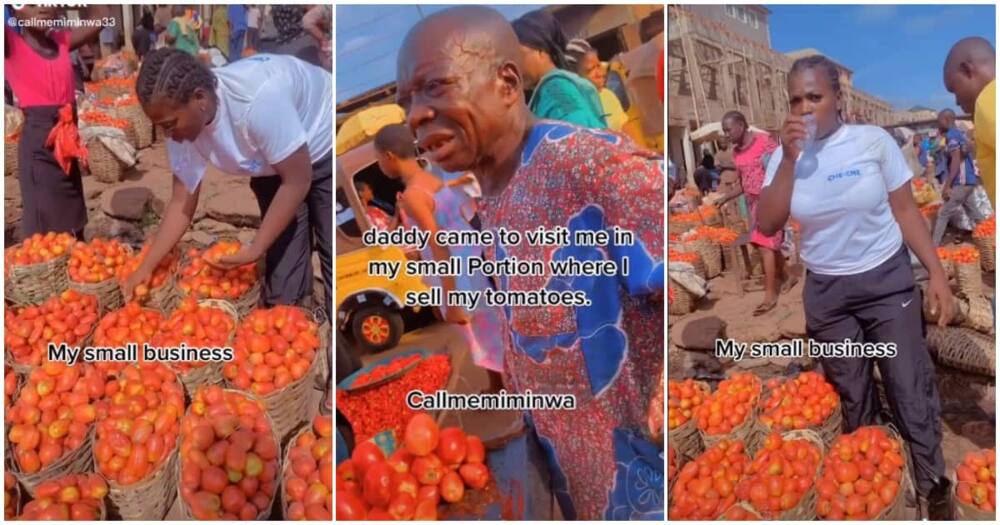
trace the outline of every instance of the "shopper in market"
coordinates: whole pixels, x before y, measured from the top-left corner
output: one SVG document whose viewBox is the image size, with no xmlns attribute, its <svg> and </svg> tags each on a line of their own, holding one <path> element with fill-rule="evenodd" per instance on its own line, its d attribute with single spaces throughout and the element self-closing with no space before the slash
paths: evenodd
<svg viewBox="0 0 1000 525">
<path fill-rule="evenodd" d="M 567 45 L 565 57 L 569 67 L 574 68 L 576 73 L 581 77 L 590 80 L 598 91 L 603 113 L 609 129 L 616 131 L 620 131 L 628 120 L 627 116 L 617 95 L 611 90 L 606 87 L 607 70 L 607 64 L 602 64 L 597 53 L 585 39 L 571 39 Z"/>
<path fill-rule="evenodd" d="M 325 71 L 290 56 L 256 55 L 213 70 L 191 55 L 178 50 L 164 49 L 152 53 L 143 63 L 136 84 L 137 95 L 145 113 L 168 134 L 167 149 L 174 178 L 172 195 L 147 257 L 122 289 L 127 298 L 137 284 L 147 280 L 158 263 L 180 240 L 192 222 L 203 178 L 210 164 L 222 172 L 247 177 L 260 207 L 262 221 L 254 240 L 234 255 L 225 257 L 218 264 L 223 267 L 233 267 L 266 259 L 263 298 L 268 305 L 298 303 L 313 294 L 311 255 L 314 246 L 319 255 L 325 290 L 324 304 L 328 315 L 331 311 L 332 271 L 332 77 Z"/>
<path fill-rule="evenodd" d="M 914 467 L 921 518 L 945 519 L 949 517 L 949 489 L 941 447 L 941 409 L 933 364 L 927 351 L 920 289 L 916 286 L 907 248 L 913 251 L 929 272 L 929 307 L 944 327 L 953 315 L 953 297 L 926 225 L 915 203 L 909 181 L 913 176 L 893 138 L 880 127 L 841 123 L 837 110 L 842 94 L 837 66 L 824 56 L 811 56 L 794 61 L 787 80 L 790 111 L 781 131 L 781 146 L 770 159 L 758 209 L 758 227 L 765 236 L 777 233 L 791 216 L 801 225 L 801 256 L 808 270 L 803 296 L 808 337 L 819 342 L 895 343 L 896 357 L 821 358 L 824 373 L 841 398 L 845 434 L 865 425 L 878 424 L 880 405 L 872 368 L 877 363 L 894 422 L 908 444 Z M 809 137 L 804 115 L 815 116 L 815 137 Z"/>
<path fill-rule="evenodd" d="M 946 145 L 941 151 L 942 162 L 947 167 L 942 181 L 942 195 L 945 201 L 941 207 L 933 230 L 932 239 L 935 246 L 940 245 L 948 224 L 952 218 L 959 215 L 964 211 L 975 225 L 988 218 L 974 203 L 973 196 L 979 182 L 973 162 L 973 154 L 964 133 L 955 126 L 955 115 L 952 110 L 946 109 L 939 112 L 937 119 L 939 131 Z"/>
<path fill-rule="evenodd" d="M 631 266 L 630 274 L 560 278 L 551 275 L 503 277 L 497 280 L 498 290 L 506 293 L 551 290 L 584 292 L 590 303 L 503 307 L 507 321 L 504 379 L 509 391 L 576 396 L 576 410 L 526 411 L 526 420 L 547 450 L 553 485 L 563 516 L 568 519 L 663 519 L 663 455 L 643 437 L 645 410 L 655 392 L 664 355 L 663 291 L 664 287 L 663 205 L 664 161 L 623 136 L 561 122 L 537 120 L 525 102 L 521 47 L 511 25 L 495 10 L 480 6 L 463 6 L 437 12 L 421 20 L 405 37 L 397 62 L 397 101 L 407 112 L 407 123 L 431 162 L 449 172 L 473 171 L 481 186 L 480 214 L 484 231 L 554 229 L 611 231 L 615 226 L 633 232 L 635 237 L 605 248 L 585 246 L 542 247 L 524 243 L 486 247 L 487 259 L 552 261 L 567 258 L 620 261 L 627 255 Z"/>
<path fill-rule="evenodd" d="M 571 71 L 565 57 L 567 41 L 560 25 L 550 11 L 537 10 L 528 13 L 517 19 L 512 24 L 520 44 L 522 55 L 521 59 L 524 88 L 532 92 L 528 105 L 533 114 L 539 118 L 563 121 L 589 128 L 607 128 L 604 112 L 597 90 L 590 82 Z"/>
<path fill-rule="evenodd" d="M 996 86 L 995 77 L 996 59 L 995 50 L 988 40 L 980 37 L 969 37 L 959 41 L 950 50 L 944 66 L 944 81 L 946 89 L 956 95 L 956 103 L 968 114 L 973 114 L 974 120 L 976 151 L 975 155 L 984 187 L 991 202 L 995 208 L 996 204 L 995 171 L 995 125 Z"/>
<path fill-rule="evenodd" d="M 23 205 L 21 232 L 23 237 L 50 232 L 69 232 L 82 240 L 87 214 L 79 163 L 84 152 L 72 153 L 77 145 L 82 149 L 76 128 L 75 83 L 70 53 L 84 44 L 97 42 L 101 28 L 99 24 L 81 26 L 71 30 L 51 30 L 43 22 L 56 20 L 61 15 L 55 7 L 25 5 L 12 14 L 22 25 L 20 33 L 5 23 L 4 75 L 25 117 L 18 146 L 18 182 Z M 99 20 L 109 15 L 107 6 L 95 5 L 86 9 L 86 19 Z M 56 150 L 46 143 L 54 130 L 71 143 Z"/>
<path fill-rule="evenodd" d="M 768 160 L 778 145 L 767 133 L 751 131 L 744 115 L 738 111 L 730 111 L 723 116 L 721 124 L 723 132 L 732 146 L 732 157 L 740 182 L 733 190 L 723 195 L 717 202 L 720 207 L 744 194 L 749 214 L 750 242 L 758 248 L 763 263 L 765 288 L 763 301 L 753 310 L 753 316 L 762 316 L 776 307 L 780 293 L 786 293 L 797 283 L 797 279 L 788 269 L 781 248 L 784 241 L 784 233 L 783 228 L 770 235 L 764 235 L 757 226 L 761 191 Z"/>
<path fill-rule="evenodd" d="M 405 188 L 398 202 L 405 227 L 415 227 L 432 234 L 440 230 L 457 231 L 469 231 L 473 229 L 470 223 L 473 213 L 469 199 L 423 167 L 416 154 L 415 139 L 409 128 L 400 123 L 382 127 L 373 139 L 380 169 L 387 176 L 403 183 Z M 486 305 L 483 300 L 476 308 L 440 304 L 441 318 L 447 322 L 469 326 L 463 330 L 475 364 L 494 373 L 503 372 L 503 353 L 502 334 L 504 319 L 499 307 Z M 482 256 L 483 246 L 443 246 L 432 240 L 420 255 L 425 260 L 445 261 L 452 257 L 461 258 L 463 266 L 461 275 L 423 278 L 433 286 L 440 286 L 445 295 L 456 290 L 471 291 L 484 291 L 492 288 L 488 277 L 480 273 L 474 274 L 468 270 L 468 259 Z"/>
</svg>

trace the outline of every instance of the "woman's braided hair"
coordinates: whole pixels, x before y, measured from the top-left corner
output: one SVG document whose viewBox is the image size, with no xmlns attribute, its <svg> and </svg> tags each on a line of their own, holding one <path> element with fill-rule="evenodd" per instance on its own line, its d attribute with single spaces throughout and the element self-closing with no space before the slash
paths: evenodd
<svg viewBox="0 0 1000 525">
<path fill-rule="evenodd" d="M 839 72 L 836 64 L 825 56 L 819 55 L 814 55 L 806 57 L 800 58 L 793 63 L 788 75 L 790 78 L 791 75 L 807 69 L 819 69 L 825 73 L 835 94 L 840 95 L 841 91 Z"/>
<path fill-rule="evenodd" d="M 144 58 L 136 84 L 137 96 L 141 104 L 148 105 L 156 97 L 164 97 L 176 103 L 188 103 L 196 88 L 202 88 L 214 93 L 216 82 L 216 78 L 207 66 L 195 57 L 186 52 L 171 48 L 164 48 L 152 52 Z"/>
</svg>

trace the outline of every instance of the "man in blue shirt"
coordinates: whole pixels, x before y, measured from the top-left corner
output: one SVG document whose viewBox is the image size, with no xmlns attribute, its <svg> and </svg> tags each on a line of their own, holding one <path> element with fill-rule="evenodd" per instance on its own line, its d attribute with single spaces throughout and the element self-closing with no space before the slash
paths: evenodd
<svg viewBox="0 0 1000 525">
<path fill-rule="evenodd" d="M 247 27 L 246 5 L 234 4 L 228 7 L 228 17 L 230 25 L 230 38 L 229 61 L 234 62 L 241 58 L 244 48 Z"/>
<path fill-rule="evenodd" d="M 933 233 L 933 243 L 939 245 L 951 218 L 961 213 L 963 209 L 976 224 L 987 218 L 974 206 L 971 198 L 979 182 L 972 159 L 972 154 L 966 136 L 955 127 L 955 114 L 951 109 L 945 109 L 938 113 L 938 126 L 943 138 L 944 147 L 940 152 L 943 166 L 948 166 L 942 177 L 942 196 L 945 201 L 939 212 Z"/>
</svg>

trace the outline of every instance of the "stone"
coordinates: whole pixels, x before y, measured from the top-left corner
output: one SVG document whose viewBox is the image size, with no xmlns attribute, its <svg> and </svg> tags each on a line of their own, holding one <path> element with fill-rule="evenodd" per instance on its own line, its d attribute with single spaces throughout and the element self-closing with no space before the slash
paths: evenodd
<svg viewBox="0 0 1000 525">
<path fill-rule="evenodd" d="M 84 232 L 85 239 L 93 239 L 97 237 L 106 238 L 115 238 L 124 243 L 137 245 L 142 243 L 146 239 L 143 231 L 134 223 L 120 220 L 100 214 L 94 214 L 90 218 Z"/>
<path fill-rule="evenodd" d="M 98 197 L 112 185 L 105 183 L 98 180 L 94 177 L 89 176 L 82 178 L 82 182 L 85 199 L 90 200 Z"/>
<path fill-rule="evenodd" d="M 228 223 L 237 227 L 246 227 L 255 228 L 259 227 L 261 219 L 258 205 L 255 197 L 247 184 L 235 185 L 227 185 L 227 191 L 219 193 L 208 198 L 204 204 L 207 216 L 218 221 Z"/>
<path fill-rule="evenodd" d="M 697 316 L 689 315 L 671 324 L 668 329 L 669 337 L 672 343 L 681 348 L 691 350 L 714 351 L 716 340 L 726 338 L 726 322 L 714 315 Z"/>
<path fill-rule="evenodd" d="M 238 230 L 235 226 L 209 218 L 206 218 L 195 223 L 194 229 L 198 231 L 202 231 L 216 235 L 232 235 Z"/>
<path fill-rule="evenodd" d="M 208 233 L 201 231 L 187 231 L 182 238 L 182 242 L 189 242 L 204 247 L 206 247 L 212 244 L 216 241 L 216 237 Z"/>
<path fill-rule="evenodd" d="M 103 192 L 101 196 L 101 207 L 106 215 L 116 218 L 135 221 L 140 220 L 153 197 L 152 191 L 145 187 L 139 186 L 126 186 Z"/>
</svg>

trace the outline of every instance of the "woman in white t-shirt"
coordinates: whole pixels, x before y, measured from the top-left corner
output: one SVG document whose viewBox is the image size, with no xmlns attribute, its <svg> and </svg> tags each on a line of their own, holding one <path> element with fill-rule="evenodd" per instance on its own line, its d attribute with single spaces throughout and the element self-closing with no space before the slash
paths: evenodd
<svg viewBox="0 0 1000 525">
<path fill-rule="evenodd" d="M 916 286 L 907 246 L 929 271 L 928 294 L 932 311 L 936 311 L 942 326 L 952 317 L 953 304 L 948 282 L 927 228 L 914 201 L 909 181 L 913 176 L 893 138 L 884 130 L 876 126 L 843 124 L 837 113 L 841 94 L 837 66 L 821 55 L 795 61 L 788 76 L 790 111 L 781 132 L 781 146 L 769 161 L 759 205 L 758 227 L 766 236 L 780 230 L 791 215 L 801 226 L 801 255 L 807 269 L 803 298 L 808 336 L 829 351 L 820 357 L 824 373 L 841 396 L 845 433 L 878 422 L 880 407 L 872 366 L 877 363 L 894 421 L 909 446 L 915 470 L 922 518 L 945 519 L 949 490 L 941 449 L 940 403 L 932 364 L 926 346 L 920 287 Z M 817 137 L 810 143 L 803 115 L 815 116 Z M 849 354 L 840 353 L 846 341 L 872 346 L 852 346 Z M 826 519 L 844 519 L 844 514 L 830 515 Z"/>
<path fill-rule="evenodd" d="M 122 290 L 128 298 L 134 286 L 148 279 L 156 265 L 180 240 L 192 222 L 208 164 L 223 172 L 248 177 L 261 211 L 262 220 L 255 238 L 238 252 L 219 261 L 219 267 L 234 267 L 266 259 L 264 300 L 268 304 L 294 304 L 311 295 L 313 287 L 311 251 L 314 244 L 319 254 L 325 288 L 325 308 L 330 314 L 332 290 L 332 77 L 328 72 L 293 57 L 263 54 L 243 59 L 221 68 L 209 69 L 194 56 L 172 49 L 159 49 L 144 60 L 136 85 L 137 95 L 145 113 L 168 134 L 167 149 L 174 178 L 172 196 L 146 259 Z"/>
</svg>

